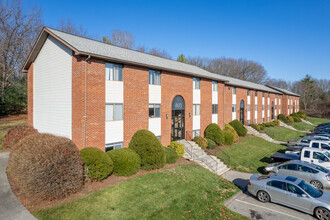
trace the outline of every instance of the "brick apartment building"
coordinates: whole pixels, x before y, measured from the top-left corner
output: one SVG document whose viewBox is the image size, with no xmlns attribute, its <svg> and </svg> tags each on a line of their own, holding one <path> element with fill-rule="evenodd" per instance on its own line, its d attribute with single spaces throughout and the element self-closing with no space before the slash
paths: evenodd
<svg viewBox="0 0 330 220">
<path fill-rule="evenodd" d="M 73 140 L 80 149 L 86 147 L 97 147 L 103 150 L 126 147 L 134 133 L 141 129 L 147 129 L 153 132 L 161 141 L 162 145 L 167 145 L 174 139 L 190 138 L 197 135 L 203 136 L 205 128 L 211 123 L 216 123 L 223 129 L 224 124 L 236 119 L 246 124 L 267 122 L 275 119 L 281 113 L 286 115 L 299 111 L 299 95 L 286 90 L 214 74 L 195 66 L 143 53 L 106 44 L 93 40 L 69 34 L 49 28 L 44 28 L 38 38 L 22 70 L 28 73 L 28 123 L 43 133 L 49 133 L 67 137 Z"/>
</svg>

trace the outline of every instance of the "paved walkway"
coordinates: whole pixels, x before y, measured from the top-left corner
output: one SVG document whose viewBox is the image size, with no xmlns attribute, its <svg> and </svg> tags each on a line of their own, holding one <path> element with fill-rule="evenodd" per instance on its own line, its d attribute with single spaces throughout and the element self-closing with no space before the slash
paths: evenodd
<svg viewBox="0 0 330 220">
<path fill-rule="evenodd" d="M 35 219 L 25 207 L 20 202 L 12 191 L 10 185 L 8 181 L 6 172 L 5 172 L 7 167 L 9 155 L 9 153 L 0 153 L 0 219 L 7 220 L 33 220 Z"/>
<path fill-rule="evenodd" d="M 232 182 L 244 192 L 248 184 L 250 177 L 253 174 L 247 173 L 246 173 L 230 170 L 222 175 L 223 178 L 227 179 L 227 180 Z"/>
</svg>

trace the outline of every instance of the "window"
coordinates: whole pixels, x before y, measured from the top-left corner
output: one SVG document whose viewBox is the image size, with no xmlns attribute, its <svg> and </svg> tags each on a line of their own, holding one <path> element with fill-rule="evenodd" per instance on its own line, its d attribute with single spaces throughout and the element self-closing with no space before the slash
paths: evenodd
<svg viewBox="0 0 330 220">
<path fill-rule="evenodd" d="M 306 166 L 300 165 L 298 165 L 298 170 L 299 172 L 312 173 L 316 173 L 319 172 L 315 170 Z"/>
<path fill-rule="evenodd" d="M 218 114 L 218 104 L 212 104 L 212 114 Z"/>
<path fill-rule="evenodd" d="M 152 85 L 160 85 L 161 83 L 161 76 L 160 71 L 149 70 L 149 84 Z"/>
<path fill-rule="evenodd" d="M 319 143 L 312 143 L 312 148 L 319 148 Z"/>
<path fill-rule="evenodd" d="M 199 129 L 197 130 L 193 130 L 193 138 L 197 136 L 200 136 L 200 130 Z"/>
<path fill-rule="evenodd" d="M 216 81 L 212 81 L 212 91 L 217 91 L 217 82 Z"/>
<path fill-rule="evenodd" d="M 304 194 L 304 192 L 298 187 L 292 184 L 288 183 L 287 184 L 287 191 L 288 191 L 292 193 L 300 195 Z"/>
<path fill-rule="evenodd" d="M 250 124 L 250 120 L 247 120 L 247 124 Z"/>
<path fill-rule="evenodd" d="M 106 121 L 123 120 L 123 104 L 106 104 Z"/>
<path fill-rule="evenodd" d="M 262 105 L 262 110 L 264 110 L 264 105 Z"/>
<path fill-rule="evenodd" d="M 232 87 L 232 94 L 235 94 L 236 96 L 236 87 Z"/>
<path fill-rule="evenodd" d="M 325 144 L 321 144 L 321 148 L 325 150 L 330 150 L 330 146 L 329 146 Z"/>
<path fill-rule="evenodd" d="M 106 80 L 121 81 L 123 81 L 123 66 L 121 65 L 114 64 L 110 63 L 106 63 Z"/>
<path fill-rule="evenodd" d="M 200 104 L 194 104 L 193 107 L 193 115 L 200 115 Z"/>
<path fill-rule="evenodd" d="M 149 104 L 149 117 L 152 118 L 159 118 L 160 116 L 160 104 Z"/>
<path fill-rule="evenodd" d="M 270 121 L 270 117 L 268 115 L 268 121 Z"/>
<path fill-rule="evenodd" d="M 247 92 L 247 96 L 250 96 L 250 90 L 248 88 Z"/>
<path fill-rule="evenodd" d="M 161 136 L 156 136 L 156 137 L 160 142 L 161 140 Z"/>
<path fill-rule="evenodd" d="M 270 97 L 270 93 L 268 91 L 268 97 Z"/>
<path fill-rule="evenodd" d="M 273 180 L 274 181 L 270 181 L 266 184 L 268 185 L 279 189 L 286 190 L 286 183 L 281 181 Z"/>
<path fill-rule="evenodd" d="M 250 111 L 250 104 L 248 104 L 247 109 L 247 111 Z"/>
<path fill-rule="evenodd" d="M 258 96 L 258 91 L 255 91 L 255 96 Z"/>
<path fill-rule="evenodd" d="M 306 158 L 310 158 L 310 151 L 305 151 L 304 154 L 305 159 Z"/>
<path fill-rule="evenodd" d="M 263 117 L 262 119 L 263 123 L 265 120 Z"/>
<path fill-rule="evenodd" d="M 232 104 L 232 112 L 236 112 L 236 104 Z"/>
<path fill-rule="evenodd" d="M 327 159 L 325 155 L 321 153 L 317 152 L 314 152 L 313 155 L 313 159 L 317 159 L 322 161 L 326 161 Z"/>
<path fill-rule="evenodd" d="M 262 94 L 262 97 L 264 97 L 264 91 Z"/>
<path fill-rule="evenodd" d="M 301 141 L 299 142 L 304 143 L 310 143 L 310 140 L 306 139 L 301 139 Z"/>
<path fill-rule="evenodd" d="M 123 142 L 116 142 L 118 143 L 114 143 L 106 144 L 105 149 L 106 152 L 110 150 L 118 149 L 123 147 Z"/>
<path fill-rule="evenodd" d="M 255 124 L 257 124 L 257 118 L 255 118 Z"/>
<path fill-rule="evenodd" d="M 198 78 L 193 78 L 193 89 L 200 89 L 200 79 Z"/>
<path fill-rule="evenodd" d="M 255 111 L 257 111 L 257 103 L 255 106 Z"/>
</svg>

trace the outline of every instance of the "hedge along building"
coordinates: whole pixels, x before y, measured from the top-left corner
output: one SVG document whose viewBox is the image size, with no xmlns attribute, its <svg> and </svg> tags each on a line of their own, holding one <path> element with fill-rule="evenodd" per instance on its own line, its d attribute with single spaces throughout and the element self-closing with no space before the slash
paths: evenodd
<svg viewBox="0 0 330 220">
<path fill-rule="evenodd" d="M 28 73 L 28 124 L 36 128 L 40 132 L 53 134 L 67 137 L 73 140 L 80 149 L 86 147 L 97 147 L 103 150 L 126 147 L 137 130 L 147 129 L 153 132 L 161 141 L 162 145 L 168 145 L 172 140 L 185 138 L 189 139 L 197 135 L 203 136 L 204 129 L 211 123 L 216 123 L 223 129 L 225 124 L 237 118 L 245 124 L 254 123 L 260 123 L 273 120 L 281 113 L 288 113 L 282 108 L 289 101 L 283 98 L 286 94 L 278 90 L 263 85 L 214 74 L 195 66 L 127 49 L 122 48 L 48 28 L 44 28 L 38 38 L 22 70 Z"/>
</svg>

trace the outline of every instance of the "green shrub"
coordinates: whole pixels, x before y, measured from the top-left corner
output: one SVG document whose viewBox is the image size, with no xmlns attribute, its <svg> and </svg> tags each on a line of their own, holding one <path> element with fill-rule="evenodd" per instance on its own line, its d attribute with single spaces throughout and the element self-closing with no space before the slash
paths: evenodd
<svg viewBox="0 0 330 220">
<path fill-rule="evenodd" d="M 290 116 L 293 118 L 294 122 L 301 122 L 301 118 L 298 116 L 299 117 L 295 116 Z"/>
<path fill-rule="evenodd" d="M 169 146 L 167 147 L 174 149 L 176 151 L 178 158 L 179 158 L 183 157 L 185 149 L 184 151 L 184 145 L 177 142 L 171 142 Z"/>
<path fill-rule="evenodd" d="M 270 123 L 264 123 L 265 127 L 271 127 Z"/>
<path fill-rule="evenodd" d="M 223 132 L 225 140 L 225 143 L 223 144 L 228 145 L 232 145 L 234 141 L 234 135 L 228 130 L 224 130 Z"/>
<path fill-rule="evenodd" d="M 171 164 L 176 162 L 178 160 L 178 156 L 175 150 L 171 148 L 167 147 L 163 147 L 165 153 L 166 161 L 167 164 Z"/>
<path fill-rule="evenodd" d="M 116 176 L 130 176 L 137 173 L 139 170 L 141 163 L 141 159 L 137 153 L 133 150 L 128 148 L 120 148 L 122 149 L 117 149 L 108 151 L 107 153 L 109 157 L 113 160 L 114 167 L 113 171 Z"/>
<path fill-rule="evenodd" d="M 258 124 L 252 124 L 248 125 L 250 126 L 255 129 L 255 130 L 260 131 L 261 128 L 260 127 Z"/>
<path fill-rule="evenodd" d="M 259 124 L 260 130 L 264 130 L 265 129 L 265 125 L 263 124 Z"/>
<path fill-rule="evenodd" d="M 246 136 L 247 132 L 247 130 L 240 121 L 236 120 L 234 120 L 229 123 L 235 130 L 239 136 Z"/>
<path fill-rule="evenodd" d="M 292 112 L 290 116 L 295 117 L 299 117 L 299 115 L 297 113 L 293 112 L 293 114 Z"/>
<path fill-rule="evenodd" d="M 141 169 L 146 170 L 150 170 L 162 168 L 165 164 L 165 153 L 163 149 L 163 147 L 160 142 L 153 133 L 147 130 L 138 130 L 133 136 L 129 144 L 129 148 L 135 150 L 140 157 L 141 159 Z"/>
<path fill-rule="evenodd" d="M 287 117 L 288 122 L 293 123 L 294 121 L 294 119 L 290 116 Z"/>
<path fill-rule="evenodd" d="M 283 114 L 279 114 L 278 117 L 279 120 L 285 123 L 289 123 L 290 122 L 287 117 Z"/>
<path fill-rule="evenodd" d="M 225 129 L 223 129 L 229 131 L 233 134 L 234 138 L 234 143 L 237 143 L 239 140 L 239 136 L 233 127 L 229 124 L 225 124 Z"/>
<path fill-rule="evenodd" d="M 85 166 L 86 169 L 87 167 L 87 176 L 92 179 L 95 180 L 99 180 L 97 181 L 107 178 L 112 172 L 114 167 L 113 162 L 113 161 L 106 153 L 101 150 L 97 148 L 92 147 L 88 147 L 81 150 L 80 153 L 81 156 Z"/>
<path fill-rule="evenodd" d="M 65 197 L 80 190 L 83 185 L 83 162 L 80 156 L 79 151 L 75 144 L 69 139 L 48 134 L 38 134 L 30 135 L 15 145 L 10 154 L 7 172 L 13 182 L 20 190 L 20 192 L 28 196 L 36 197 L 42 200 L 48 200 Z"/>
<path fill-rule="evenodd" d="M 268 123 L 272 126 L 270 127 L 273 127 L 277 126 L 277 123 L 274 121 Z"/>
<path fill-rule="evenodd" d="M 207 147 L 209 149 L 215 149 L 216 148 L 216 144 L 213 140 L 209 139 L 206 138 L 208 144 Z"/>
<path fill-rule="evenodd" d="M 204 132 L 205 139 L 206 138 L 213 140 L 216 144 L 220 146 L 224 144 L 224 137 L 222 132 L 220 128 L 217 124 L 213 123 L 212 123 L 208 125 Z"/>
<path fill-rule="evenodd" d="M 4 142 L 3 145 L 4 149 L 13 148 L 15 144 L 16 144 L 22 140 L 24 138 L 30 135 L 38 133 L 38 131 L 32 127 L 31 127 L 27 125 L 19 125 L 9 129 L 9 130 L 4 138 Z"/>
<path fill-rule="evenodd" d="M 307 116 L 305 112 L 304 111 L 300 111 L 296 113 L 298 114 L 300 118 L 305 119 L 306 119 Z"/>
<path fill-rule="evenodd" d="M 275 120 L 274 121 L 278 127 L 280 124 L 280 120 L 277 119 Z"/>
<path fill-rule="evenodd" d="M 196 136 L 193 140 L 196 144 L 199 144 L 197 145 L 203 149 L 206 149 L 207 145 L 207 140 L 204 138 L 200 136 Z"/>
</svg>

